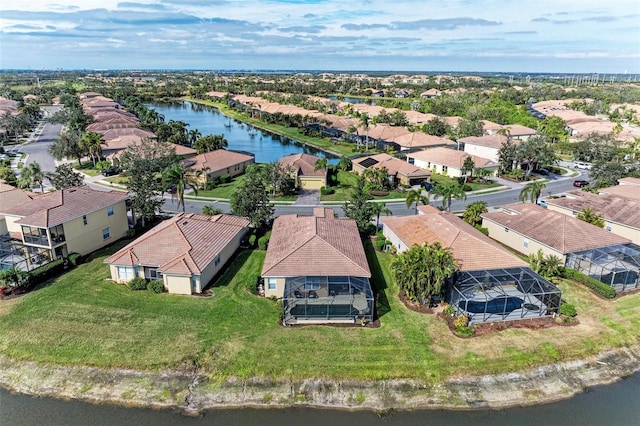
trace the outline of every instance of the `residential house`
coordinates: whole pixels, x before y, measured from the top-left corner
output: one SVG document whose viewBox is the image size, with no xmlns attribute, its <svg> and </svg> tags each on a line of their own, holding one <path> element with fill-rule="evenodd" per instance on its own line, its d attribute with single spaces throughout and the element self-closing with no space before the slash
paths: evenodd
<svg viewBox="0 0 640 426">
<path fill-rule="evenodd" d="M 552 315 L 560 305 L 561 291 L 529 268 L 527 263 L 510 253 L 497 243 L 458 217 L 448 212 L 443 212 L 431 206 L 419 206 L 419 215 L 400 217 L 386 217 L 382 219 L 384 236 L 394 246 L 398 253 L 402 253 L 415 245 L 440 243 L 444 247 L 450 249 L 459 266 L 459 271 L 449 278 L 446 298 L 459 315 L 467 315 L 472 323 L 530 318 Z"/>
<path fill-rule="evenodd" d="M 354 220 L 336 218 L 332 209 L 315 208 L 313 216 L 287 215 L 278 216 L 275 220 L 262 271 L 265 287 L 265 296 L 281 298 L 283 302 L 283 324 L 308 323 L 319 323 L 373 321 L 374 300 L 370 282 L 371 274 L 357 226 Z"/>
<path fill-rule="evenodd" d="M 282 157 L 278 162 L 283 169 L 288 170 L 296 182 L 296 187 L 306 190 L 318 190 L 327 184 L 327 175 L 328 167 L 317 169 L 316 164 L 321 158 L 313 155 L 302 153 L 298 153 Z"/>
<path fill-rule="evenodd" d="M 591 209 L 593 213 L 602 215 L 605 221 L 605 230 L 629 239 L 636 244 L 640 244 L 640 200 L 611 194 L 595 194 L 584 191 L 577 190 L 567 192 L 566 196 L 558 198 L 547 198 L 546 202 L 549 209 L 571 216 L 576 216 L 585 209 Z"/>
<path fill-rule="evenodd" d="M 431 173 L 414 165 L 385 153 L 357 158 L 352 160 L 352 168 L 353 172 L 361 174 L 368 168 L 387 168 L 388 178 L 391 183 L 396 186 L 400 184 L 409 185 L 418 185 L 430 179 Z"/>
<path fill-rule="evenodd" d="M 433 88 L 432 89 L 428 89 L 427 91 L 421 93 L 421 98 L 426 99 L 432 99 L 437 97 L 441 95 L 441 91 L 437 89 Z"/>
<path fill-rule="evenodd" d="M 628 256 L 627 252 L 634 250 L 630 240 L 573 217 L 529 203 L 521 203 L 506 206 L 501 209 L 483 214 L 482 226 L 488 229 L 491 238 L 526 255 L 537 254 L 539 250 L 546 256 L 556 256 L 561 260 L 561 264 L 573 268 L 613 286 L 618 291 L 634 289 L 640 286 L 638 278 L 639 262 L 635 265 L 631 264 L 633 256 Z M 608 253 L 603 256 L 598 253 Z M 640 262 L 640 255 L 636 261 Z M 615 269 L 609 265 L 615 265 Z"/>
<path fill-rule="evenodd" d="M 85 255 L 105 246 L 125 236 L 128 230 L 127 203 L 129 196 L 126 192 L 94 190 L 85 186 L 68 188 L 43 194 L 23 203 L 7 208 L 3 205 L 0 212 L 5 218 L 7 229 L 11 237 L 20 240 L 26 246 L 31 262 L 42 263 L 74 253 Z"/>
<path fill-rule="evenodd" d="M 493 135 L 474 136 L 462 138 L 457 142 L 464 144 L 464 152 L 469 154 L 488 159 L 495 163 L 499 163 L 499 157 L 498 153 L 503 144 L 508 140 L 508 136 L 497 134 L 491 134 Z M 510 140 L 515 144 L 519 144 L 521 140 L 515 139 Z"/>
<path fill-rule="evenodd" d="M 255 163 L 255 156 L 251 153 L 222 149 L 216 150 L 200 154 L 184 160 L 184 164 L 194 172 L 205 171 L 200 178 L 203 183 L 227 175 L 232 177 L 243 174 L 248 166 Z"/>
<path fill-rule="evenodd" d="M 485 169 L 490 171 L 491 175 L 495 175 L 499 166 L 500 165 L 486 158 L 483 158 L 450 148 L 442 147 L 438 147 L 407 154 L 407 161 L 417 167 L 445 175 L 451 177 L 456 177 L 471 176 L 471 171 L 465 169 L 464 164 L 465 160 L 470 157 L 473 161 L 475 169 Z"/>
<path fill-rule="evenodd" d="M 599 194 L 606 194 L 633 199 L 633 200 L 640 201 L 640 179 L 638 178 L 628 177 L 626 178 L 619 179 L 619 185 L 599 189 Z"/>
<path fill-rule="evenodd" d="M 0 182 L 0 209 L 2 210 L 9 209 L 17 205 L 30 201 L 38 195 L 31 193 L 2 182 Z M 0 237 L 8 233 L 5 217 L 0 214 Z"/>
<path fill-rule="evenodd" d="M 136 277 L 152 280 L 161 280 L 169 293 L 182 294 L 202 293 L 211 280 L 219 273 L 236 252 L 249 229 L 249 219 L 223 214 L 210 216 L 188 213 L 181 213 L 161 223 L 105 260 L 109 265 L 112 280 L 118 283 L 125 283 Z"/>
</svg>

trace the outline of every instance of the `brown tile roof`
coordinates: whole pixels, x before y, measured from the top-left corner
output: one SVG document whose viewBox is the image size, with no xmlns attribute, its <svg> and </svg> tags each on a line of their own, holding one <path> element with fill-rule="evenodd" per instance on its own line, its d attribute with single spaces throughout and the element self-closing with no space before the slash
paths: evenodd
<svg viewBox="0 0 640 426">
<path fill-rule="evenodd" d="M 581 212 L 584 208 L 590 208 L 594 213 L 602 215 L 606 221 L 614 222 L 640 230 L 640 201 L 624 197 L 604 194 L 595 194 L 583 191 L 568 191 L 566 197 L 546 200 L 547 204 L 565 208 L 577 213 Z"/>
<path fill-rule="evenodd" d="M 430 206 L 419 206 L 420 214 L 412 216 L 398 217 L 386 217 L 382 218 L 385 227 L 389 228 L 408 247 L 426 243 L 433 244 L 438 241 L 445 247 L 450 247 L 462 271 L 487 270 L 501 268 L 529 266 L 525 262 L 510 253 L 500 245 L 453 214 L 448 212 L 442 212 Z"/>
<path fill-rule="evenodd" d="M 105 191 L 95 190 L 85 186 L 78 186 L 40 195 L 31 200 L 1 211 L 2 214 L 21 217 L 16 223 L 40 227 L 50 227 L 65 223 L 71 220 L 116 204 L 129 198 L 128 193 L 119 191 Z"/>
<path fill-rule="evenodd" d="M 325 176 L 327 172 L 327 168 L 315 170 L 315 164 L 321 158 L 316 156 L 304 153 L 299 153 L 297 154 L 293 154 L 283 157 L 278 160 L 278 163 L 284 168 L 290 167 L 293 170 L 298 172 L 298 176 L 316 176 L 321 177 Z"/>
<path fill-rule="evenodd" d="M 396 143 L 402 147 L 405 148 L 433 147 L 446 145 L 455 146 L 455 142 L 449 139 L 430 135 L 422 132 L 411 132 L 391 139 L 390 141 Z"/>
<path fill-rule="evenodd" d="M 334 218 L 332 209 L 315 208 L 313 216 L 283 215 L 276 218 L 274 222 L 272 233 L 262 271 L 263 276 L 283 277 L 288 276 L 349 276 L 372 277 L 367 261 L 361 239 L 355 221 L 348 219 L 340 219 Z"/>
<path fill-rule="evenodd" d="M 511 124 L 509 125 L 505 125 L 501 127 L 507 129 L 508 129 L 511 136 L 515 137 L 520 136 L 535 135 L 537 132 L 537 130 L 521 125 L 515 124 Z"/>
<path fill-rule="evenodd" d="M 599 192 L 601 194 L 607 194 L 622 197 L 629 198 L 635 200 L 640 201 L 640 186 L 627 183 L 623 185 L 622 181 L 620 185 L 600 189 Z"/>
<path fill-rule="evenodd" d="M 351 161 L 359 165 L 364 162 L 371 159 L 375 160 L 376 163 L 366 168 L 372 167 L 375 168 L 386 168 L 389 175 L 394 175 L 398 174 L 410 177 L 418 177 L 422 176 L 426 177 L 431 175 L 431 173 L 423 169 L 417 167 L 407 162 L 391 156 L 391 155 L 384 153 L 358 158 Z"/>
<path fill-rule="evenodd" d="M 189 213 L 182 213 L 161 223 L 145 234 L 106 259 L 105 262 L 113 265 L 130 266 L 140 265 L 155 266 L 164 274 L 181 274 L 188 275 L 201 273 L 239 233 L 245 232 L 249 224 L 249 220 L 245 218 L 227 215 L 208 216 Z"/>
<path fill-rule="evenodd" d="M 471 157 L 474 162 L 474 167 L 479 168 L 497 167 L 498 164 L 488 159 L 472 155 L 465 152 L 444 147 L 437 147 L 408 154 L 407 158 L 414 158 L 459 169 L 463 167 L 464 162 L 467 157 Z"/>
<path fill-rule="evenodd" d="M 500 149 L 507 140 L 507 136 L 496 134 L 490 135 L 485 135 L 477 137 L 473 136 L 465 138 L 458 140 L 465 143 L 465 144 L 482 146 L 498 149 Z M 513 144 L 518 144 L 520 141 L 516 139 L 512 139 Z"/>
<path fill-rule="evenodd" d="M 0 183 L 0 209 L 3 210 L 9 209 L 17 205 L 30 201 L 34 198 L 34 194 L 32 194 L 12 186 L 5 183 Z"/>
<path fill-rule="evenodd" d="M 504 206 L 504 208 L 497 211 L 492 211 L 482 215 L 483 219 L 488 220 L 521 234 L 544 245 L 552 248 L 564 254 L 576 251 L 627 243 L 631 241 L 583 221 L 556 211 L 549 210 L 537 205 L 529 203 L 521 203 Z"/>
<path fill-rule="evenodd" d="M 630 177 L 626 177 L 624 178 L 618 179 L 619 184 L 622 185 L 627 185 L 640 186 L 640 178 Z"/>
<path fill-rule="evenodd" d="M 384 124 L 380 124 L 378 125 L 369 126 L 368 131 L 362 127 L 358 127 L 358 134 L 363 136 L 368 135 L 369 138 L 385 140 L 390 141 L 407 134 L 411 132 L 406 127 L 398 126 L 392 126 Z"/>
<path fill-rule="evenodd" d="M 156 139 L 157 137 L 154 133 L 138 128 L 124 128 L 120 129 L 113 129 L 98 131 L 97 133 L 103 134 L 102 139 L 106 141 L 115 138 L 122 136 L 129 135 L 135 135 L 152 139 Z"/>
<path fill-rule="evenodd" d="M 189 167 L 193 170 L 199 171 L 208 166 L 210 173 L 228 168 L 246 161 L 254 159 L 253 156 L 230 150 L 220 149 L 218 150 L 212 151 L 197 155 L 186 160 Z"/>
</svg>

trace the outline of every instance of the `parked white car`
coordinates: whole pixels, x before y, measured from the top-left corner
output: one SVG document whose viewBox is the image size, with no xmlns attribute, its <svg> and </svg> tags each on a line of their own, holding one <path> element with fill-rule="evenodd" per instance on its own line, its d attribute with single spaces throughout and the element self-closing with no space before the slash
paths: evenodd
<svg viewBox="0 0 640 426">
<path fill-rule="evenodd" d="M 577 162 L 573 164 L 576 169 L 586 170 L 590 170 L 591 169 L 591 165 L 587 163 L 581 162 Z"/>
</svg>

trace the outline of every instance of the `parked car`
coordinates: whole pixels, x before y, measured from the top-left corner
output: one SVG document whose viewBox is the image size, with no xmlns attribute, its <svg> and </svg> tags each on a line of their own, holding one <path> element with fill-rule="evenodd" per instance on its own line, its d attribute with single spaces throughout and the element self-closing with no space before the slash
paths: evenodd
<svg viewBox="0 0 640 426">
<path fill-rule="evenodd" d="M 590 185 L 589 184 L 589 182 L 585 180 L 576 180 L 573 182 L 573 186 L 576 187 L 582 188 L 582 187 Z"/>
<path fill-rule="evenodd" d="M 545 175 L 545 176 L 550 174 L 550 171 L 544 168 L 542 168 L 534 170 L 534 173 L 541 175 Z"/>
<path fill-rule="evenodd" d="M 423 181 L 421 185 L 427 191 L 431 191 L 435 188 L 435 184 L 434 183 L 426 182 L 428 181 Z"/>
<path fill-rule="evenodd" d="M 576 169 L 586 170 L 590 170 L 591 169 L 591 165 L 587 163 L 583 162 L 577 162 L 573 164 Z"/>
<path fill-rule="evenodd" d="M 109 167 L 101 172 L 102 175 L 105 176 L 111 176 L 115 175 L 119 173 L 118 169 L 114 167 Z"/>
</svg>

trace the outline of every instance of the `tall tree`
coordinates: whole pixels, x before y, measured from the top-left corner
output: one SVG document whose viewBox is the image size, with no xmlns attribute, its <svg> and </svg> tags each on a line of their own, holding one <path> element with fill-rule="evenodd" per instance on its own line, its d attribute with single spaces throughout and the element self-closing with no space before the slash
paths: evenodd
<svg viewBox="0 0 640 426">
<path fill-rule="evenodd" d="M 421 189 L 412 189 L 408 191 L 405 201 L 407 208 L 411 208 L 411 205 L 415 203 L 415 210 L 414 214 L 417 215 L 418 213 L 418 206 L 421 202 L 424 205 L 429 205 L 429 197 L 423 195 Z"/>
<path fill-rule="evenodd" d="M 85 132 L 81 137 L 78 143 L 79 147 L 81 151 L 87 153 L 91 158 L 95 168 L 97 161 L 99 161 L 102 156 L 102 145 L 101 134 L 94 132 Z"/>
<path fill-rule="evenodd" d="M 163 170 L 178 161 L 175 152 L 175 148 L 167 142 L 158 142 L 148 139 L 143 139 L 141 143 L 132 145 L 126 148 L 121 158 L 120 165 L 128 178 L 127 186 L 131 195 L 132 207 L 135 213 L 141 218 L 143 228 L 146 221 L 152 219 L 164 202 L 161 196 L 163 191 L 162 182 L 159 178 Z"/>
<path fill-rule="evenodd" d="M 328 166 L 328 159 L 325 157 L 324 157 L 317 160 L 314 166 L 314 171 L 322 170 L 326 170 Z"/>
<path fill-rule="evenodd" d="M 535 181 L 525 185 L 522 189 L 519 196 L 519 200 L 522 202 L 528 200 L 532 203 L 537 204 L 540 197 L 543 191 L 546 187 L 545 183 L 541 181 Z"/>
<path fill-rule="evenodd" d="M 366 232 L 370 226 L 372 218 L 374 214 L 372 205 L 369 201 L 371 197 L 365 186 L 365 179 L 359 176 L 355 186 L 352 191 L 349 200 L 345 201 L 343 208 L 346 217 L 354 220 L 361 232 Z"/>
<path fill-rule="evenodd" d="M 472 157 L 468 155 L 465 159 L 463 163 L 463 167 L 469 174 L 470 179 L 473 180 L 475 168 L 475 164 Z"/>
<path fill-rule="evenodd" d="M 247 177 L 232 195 L 230 201 L 231 209 L 234 214 L 249 218 L 252 225 L 256 228 L 263 228 L 268 222 L 272 220 L 276 209 L 269 203 L 269 195 L 263 182 L 258 179 L 248 179 Z"/>
<path fill-rule="evenodd" d="M 4 181 L 8 184 L 12 186 L 16 186 L 18 185 L 17 178 L 14 172 L 10 167 L 5 167 L 7 166 L 0 165 L 0 180 Z"/>
<path fill-rule="evenodd" d="M 376 218 L 376 230 L 379 229 L 379 224 L 380 214 L 391 215 L 392 211 L 386 207 L 386 203 L 382 202 L 383 203 L 374 202 L 369 204 L 373 205 L 372 206 L 373 213 L 375 214 Z"/>
<path fill-rule="evenodd" d="M 568 138 L 568 133 L 566 129 L 566 124 L 562 118 L 558 116 L 546 116 L 538 125 L 538 130 L 549 142 L 554 143 L 563 141 Z"/>
<path fill-rule="evenodd" d="M 475 227 L 481 225 L 482 221 L 481 215 L 488 212 L 487 205 L 486 201 L 476 201 L 467 205 L 462 217 L 464 221 Z"/>
<path fill-rule="evenodd" d="M 369 144 L 369 127 L 370 121 L 369 116 L 365 113 L 364 113 L 360 115 L 360 125 L 363 129 L 365 132 L 365 150 L 368 150 Z"/>
<path fill-rule="evenodd" d="M 48 177 L 50 183 L 58 190 L 76 186 L 80 186 L 83 185 L 84 177 L 79 173 L 75 172 L 71 165 L 67 164 L 61 164 L 55 168 L 54 172 L 47 174 L 47 179 Z"/>
<path fill-rule="evenodd" d="M 337 166 L 339 170 L 346 171 L 350 170 L 352 166 L 352 164 L 351 160 L 347 157 L 343 155 L 340 158 Z"/>
<path fill-rule="evenodd" d="M 38 162 L 35 161 L 30 163 L 25 167 L 22 170 L 20 174 L 20 178 L 23 179 L 29 189 L 34 185 L 40 186 L 41 192 L 44 192 L 43 183 L 44 177 L 45 177 Z"/>
<path fill-rule="evenodd" d="M 502 173 L 508 173 L 512 171 L 516 167 L 516 163 L 518 158 L 518 148 L 513 142 L 511 138 L 507 138 L 498 151 L 498 159 L 500 167 Z"/>
<path fill-rule="evenodd" d="M 61 134 L 59 138 L 50 145 L 48 149 L 50 155 L 54 158 L 59 161 L 65 158 L 72 159 L 77 159 L 79 166 L 81 166 L 81 160 L 86 154 L 86 153 L 80 144 L 81 133 L 78 131 L 69 130 Z"/>
<path fill-rule="evenodd" d="M 393 274 L 400 289 L 405 292 L 407 298 L 420 304 L 428 304 L 431 298 L 436 295 L 444 295 L 446 279 L 458 270 L 459 266 L 451 250 L 442 246 L 439 242 L 432 244 L 415 245 L 408 250 L 397 256 L 392 265 Z"/>
<path fill-rule="evenodd" d="M 198 178 L 192 171 L 180 163 L 174 163 L 163 171 L 162 176 L 163 189 L 166 190 L 171 187 L 176 189 L 172 194 L 172 199 L 177 199 L 177 205 L 179 209 L 182 205 L 182 211 L 185 212 L 184 194 L 186 190 L 189 186 L 197 196 L 198 189 Z"/>
<path fill-rule="evenodd" d="M 552 147 L 546 142 L 545 138 L 539 135 L 530 136 L 526 141 L 521 142 L 517 147 L 517 163 L 526 164 L 525 178 L 528 178 L 535 167 L 542 165 L 554 165 L 557 161 L 557 157 Z"/>
<path fill-rule="evenodd" d="M 445 182 L 447 183 L 438 184 L 434 190 L 435 198 L 442 197 L 442 208 L 447 211 L 450 211 L 452 202 L 452 199 L 466 200 L 466 193 L 463 188 L 463 186 L 455 182 Z"/>
</svg>

